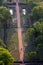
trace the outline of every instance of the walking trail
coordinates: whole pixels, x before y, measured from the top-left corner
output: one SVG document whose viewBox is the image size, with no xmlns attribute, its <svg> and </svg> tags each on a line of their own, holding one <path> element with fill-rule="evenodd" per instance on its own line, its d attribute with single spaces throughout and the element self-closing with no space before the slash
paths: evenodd
<svg viewBox="0 0 43 65">
<path fill-rule="evenodd" d="M 16 1 L 16 12 L 17 18 L 17 22 L 18 30 L 17 28 L 18 33 L 18 37 L 19 49 L 20 61 L 23 61 L 24 57 L 24 51 L 23 44 L 22 35 L 22 31 L 20 21 L 20 14 L 19 5 L 18 4 L 19 0 L 14 0 L 15 3 Z M 25 64 L 21 64 L 19 65 L 23 65 Z"/>
<path fill-rule="evenodd" d="M 22 38 L 22 34 L 21 30 L 22 32 L 20 22 L 20 17 L 19 8 L 18 1 L 16 1 L 16 9 L 17 19 L 18 31 L 18 38 L 19 44 L 19 48 L 20 60 L 23 61 L 24 55 L 23 44 Z"/>
</svg>

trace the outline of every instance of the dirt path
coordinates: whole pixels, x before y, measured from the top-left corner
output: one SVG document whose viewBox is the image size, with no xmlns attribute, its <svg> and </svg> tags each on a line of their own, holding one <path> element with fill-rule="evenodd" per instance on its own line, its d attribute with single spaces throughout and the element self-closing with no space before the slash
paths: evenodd
<svg viewBox="0 0 43 65">
<path fill-rule="evenodd" d="M 16 9 L 17 19 L 18 31 L 18 38 L 19 44 L 19 48 L 20 60 L 23 61 L 24 53 L 23 46 L 22 35 L 20 22 L 20 18 L 19 7 L 18 2 L 16 2 Z"/>
</svg>

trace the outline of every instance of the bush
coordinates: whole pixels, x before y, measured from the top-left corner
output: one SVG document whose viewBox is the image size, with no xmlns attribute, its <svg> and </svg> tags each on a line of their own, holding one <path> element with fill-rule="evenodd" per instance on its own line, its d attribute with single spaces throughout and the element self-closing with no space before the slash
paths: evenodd
<svg viewBox="0 0 43 65">
<path fill-rule="evenodd" d="M 0 65 L 4 65 L 3 61 L 0 61 Z"/>
<path fill-rule="evenodd" d="M 0 61 L 1 65 L 11 65 L 9 64 L 13 63 L 14 59 L 13 58 L 10 54 L 9 51 L 1 47 L 0 48 Z"/>
<path fill-rule="evenodd" d="M 41 21 L 39 20 L 43 21 L 43 6 L 37 6 L 33 8 L 32 15 L 34 20 L 37 21 Z"/>
<path fill-rule="evenodd" d="M 32 61 L 35 60 L 33 61 L 37 60 L 37 53 L 36 52 L 32 52 L 32 51 L 28 53 L 28 58 L 26 58 L 30 61 Z"/>
</svg>

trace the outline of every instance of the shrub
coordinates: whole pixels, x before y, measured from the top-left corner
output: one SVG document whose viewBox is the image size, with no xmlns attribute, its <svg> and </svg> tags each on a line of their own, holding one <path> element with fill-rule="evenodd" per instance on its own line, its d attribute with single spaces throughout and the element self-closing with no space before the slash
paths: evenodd
<svg viewBox="0 0 43 65">
<path fill-rule="evenodd" d="M 35 60 L 33 61 L 37 60 L 37 53 L 36 52 L 32 52 L 32 51 L 28 53 L 28 58 L 26 58 L 30 61 L 32 61 Z"/>
<path fill-rule="evenodd" d="M 3 61 L 0 61 L 0 65 L 4 65 Z"/>
<path fill-rule="evenodd" d="M 2 63 L 2 65 L 11 65 L 9 64 L 13 63 L 14 59 L 13 58 L 10 54 L 8 50 L 7 50 L 2 47 L 0 47 L 0 60 L 1 62 L 0 63 Z"/>
</svg>

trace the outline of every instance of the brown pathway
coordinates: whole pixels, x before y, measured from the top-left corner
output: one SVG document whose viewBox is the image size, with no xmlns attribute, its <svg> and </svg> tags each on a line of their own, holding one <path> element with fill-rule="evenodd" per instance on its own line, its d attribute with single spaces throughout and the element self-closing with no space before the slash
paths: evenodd
<svg viewBox="0 0 43 65">
<path fill-rule="evenodd" d="M 18 38 L 19 44 L 19 48 L 20 60 L 23 61 L 24 53 L 23 46 L 22 35 L 20 22 L 20 17 L 19 8 L 18 1 L 16 1 L 16 9 L 17 19 L 18 31 Z"/>
</svg>

